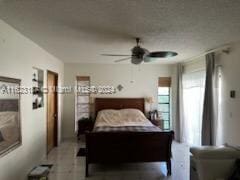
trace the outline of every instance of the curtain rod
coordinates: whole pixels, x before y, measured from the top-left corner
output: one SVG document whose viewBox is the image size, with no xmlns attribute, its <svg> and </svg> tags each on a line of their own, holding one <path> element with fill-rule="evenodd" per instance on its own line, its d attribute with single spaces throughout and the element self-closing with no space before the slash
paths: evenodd
<svg viewBox="0 0 240 180">
<path fill-rule="evenodd" d="M 228 44 L 217 48 L 211 49 L 207 51 L 203 52 L 203 53 L 196 56 L 195 56 L 183 61 L 183 62 L 188 63 L 186 62 L 191 62 L 192 60 L 197 59 L 201 57 L 206 55 L 206 54 L 214 52 L 223 51 L 223 52 L 228 54 L 229 52 L 230 45 Z"/>
</svg>

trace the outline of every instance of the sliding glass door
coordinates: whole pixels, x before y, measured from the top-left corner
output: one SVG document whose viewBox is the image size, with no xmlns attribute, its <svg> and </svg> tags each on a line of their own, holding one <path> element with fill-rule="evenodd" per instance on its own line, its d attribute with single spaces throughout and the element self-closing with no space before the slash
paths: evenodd
<svg viewBox="0 0 240 180">
<path fill-rule="evenodd" d="M 201 137 L 202 123 L 203 103 L 205 84 L 205 73 L 207 73 L 203 70 L 204 71 L 200 71 L 188 73 L 183 74 L 183 112 L 183 141 L 189 145 L 194 146 L 202 145 L 201 144 Z"/>
</svg>

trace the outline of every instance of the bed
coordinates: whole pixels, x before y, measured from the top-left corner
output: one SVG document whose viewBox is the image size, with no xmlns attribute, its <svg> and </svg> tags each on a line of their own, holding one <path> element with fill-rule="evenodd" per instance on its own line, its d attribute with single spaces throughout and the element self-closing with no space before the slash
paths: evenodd
<svg viewBox="0 0 240 180">
<path fill-rule="evenodd" d="M 171 176 L 171 147 L 174 133 L 171 131 L 161 131 L 158 127 L 149 124 L 144 120 L 145 125 L 140 122 L 137 126 L 133 126 L 136 124 L 129 125 L 130 122 L 127 122 L 127 126 L 118 125 L 118 123 L 115 123 L 111 120 L 113 124 L 107 125 L 109 124 L 100 123 L 96 120 L 93 132 L 86 133 L 86 177 L 90 176 L 89 175 L 89 165 L 99 163 L 103 164 L 110 163 L 112 164 L 117 163 L 146 162 L 166 162 L 167 168 L 167 174 Z M 132 109 L 140 111 L 144 114 L 144 98 L 95 98 L 95 115 L 99 115 L 98 113 L 102 112 L 105 110 L 115 110 Z"/>
</svg>

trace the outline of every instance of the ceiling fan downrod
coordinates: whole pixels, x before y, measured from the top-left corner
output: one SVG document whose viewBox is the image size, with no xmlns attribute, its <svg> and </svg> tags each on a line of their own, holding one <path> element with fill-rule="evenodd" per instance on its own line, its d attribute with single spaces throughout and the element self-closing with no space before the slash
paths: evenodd
<svg viewBox="0 0 240 180">
<path fill-rule="evenodd" d="M 139 47 L 140 39 L 141 38 L 136 38 L 137 47 L 138 45 Z"/>
</svg>

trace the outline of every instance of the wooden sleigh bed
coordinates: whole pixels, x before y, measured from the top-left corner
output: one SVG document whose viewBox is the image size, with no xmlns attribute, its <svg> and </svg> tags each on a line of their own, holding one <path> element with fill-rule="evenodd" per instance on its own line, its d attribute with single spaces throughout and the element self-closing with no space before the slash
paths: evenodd
<svg viewBox="0 0 240 180">
<path fill-rule="evenodd" d="M 92 164 L 99 163 L 103 164 L 110 163 L 112 164 L 117 163 L 146 162 L 166 162 L 168 175 L 171 175 L 171 148 L 173 137 L 173 131 L 146 131 L 142 132 L 126 131 L 119 131 L 97 132 L 92 131 L 86 134 L 86 177 L 89 176 L 89 165 Z M 145 108 L 144 105 L 144 98 L 95 98 L 95 114 L 97 115 L 98 112 L 105 109 L 124 109 L 131 108 L 138 109 L 143 112 Z"/>
</svg>

